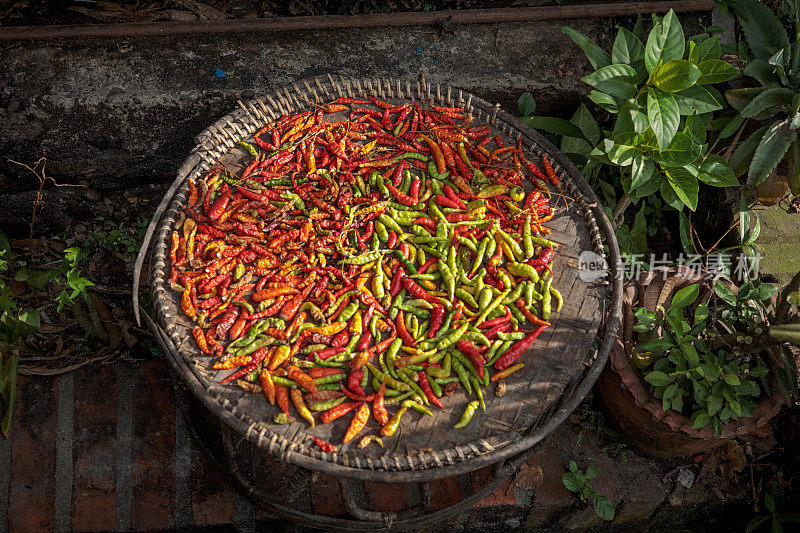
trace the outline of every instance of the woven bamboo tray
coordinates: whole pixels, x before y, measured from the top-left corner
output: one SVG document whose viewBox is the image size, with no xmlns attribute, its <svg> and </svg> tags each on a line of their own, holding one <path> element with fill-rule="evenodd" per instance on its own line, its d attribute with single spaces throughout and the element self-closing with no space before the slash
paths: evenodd
<svg viewBox="0 0 800 533">
<path fill-rule="evenodd" d="M 179 170 L 177 178 L 154 215 L 137 262 L 134 283 L 134 300 L 150 239 L 156 236 L 150 275 L 157 319 L 152 326 L 178 375 L 210 410 L 259 448 L 287 463 L 344 477 L 387 482 L 419 482 L 461 474 L 508 459 L 540 443 L 577 406 L 593 384 L 606 361 L 621 314 L 621 284 L 616 274 L 589 285 L 578 278 L 578 255 L 588 249 L 607 258 L 613 273 L 620 257 L 613 231 L 595 196 L 573 164 L 540 135 L 498 108 L 464 91 L 420 81 L 388 79 L 335 79 L 331 76 L 301 81 L 240 104 L 240 108 L 216 122 L 198 137 L 198 144 Z M 220 161 L 230 169 L 242 168 L 244 160 L 235 142 L 245 141 L 264 124 L 342 96 L 363 97 L 370 95 L 394 103 L 425 100 L 439 105 L 464 107 L 476 124 L 485 123 L 510 144 L 520 139 L 528 157 L 538 163 L 546 152 L 562 182 L 564 198 L 552 202 L 560 207 L 557 216 L 547 224 L 559 245 L 553 269 L 555 275 L 554 284 L 564 295 L 564 308 L 553 316 L 552 327 L 545 331 L 522 359 L 525 369 L 507 380 L 507 393 L 499 399 L 487 388 L 487 413 L 478 412 L 470 425 L 460 430 L 451 430 L 469 400 L 462 389 L 444 400 L 445 410 L 435 410 L 434 418 L 414 414 L 403 418 L 402 431 L 386 441 L 385 449 L 372 446 L 359 450 L 354 442 L 339 447 L 336 453 L 328 454 L 313 445 L 312 436 L 340 443 L 350 419 L 346 417 L 312 429 L 304 422 L 280 425 L 269 422 L 278 409 L 268 404 L 262 395 L 247 393 L 234 385 L 219 385 L 218 381 L 228 373 L 211 369 L 211 359 L 201 355 L 191 337 L 192 322 L 180 310 L 177 294 L 168 287 L 168 239 L 188 194 L 187 178 L 198 179 Z"/>
</svg>

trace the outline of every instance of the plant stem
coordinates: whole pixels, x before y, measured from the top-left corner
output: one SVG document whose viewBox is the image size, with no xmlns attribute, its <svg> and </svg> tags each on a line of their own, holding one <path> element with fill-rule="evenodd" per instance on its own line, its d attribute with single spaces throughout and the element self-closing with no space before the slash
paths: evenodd
<svg viewBox="0 0 800 533">
<path fill-rule="evenodd" d="M 615 229 L 620 227 L 624 220 L 623 213 L 631 203 L 631 199 L 627 193 L 624 193 L 615 207 L 612 213 L 612 223 Z"/>
</svg>

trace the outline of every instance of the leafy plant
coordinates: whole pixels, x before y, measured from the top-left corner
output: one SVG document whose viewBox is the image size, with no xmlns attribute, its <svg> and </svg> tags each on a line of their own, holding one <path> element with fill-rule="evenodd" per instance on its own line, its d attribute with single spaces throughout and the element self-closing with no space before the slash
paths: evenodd
<svg viewBox="0 0 800 533">
<path fill-rule="evenodd" d="M 16 347 L 22 337 L 38 330 L 40 325 L 40 318 L 38 310 L 19 310 L 17 305 L 11 298 L 8 289 L 2 276 L 7 270 L 9 265 L 11 254 L 9 242 L 4 234 L 0 231 L 0 394 L 2 418 L 0 420 L 0 428 L 4 435 L 8 435 L 11 428 L 11 419 L 16 399 L 16 387 L 17 367 L 20 357 Z"/>
<path fill-rule="evenodd" d="M 720 434 L 723 425 L 730 420 L 751 416 L 761 392 L 760 380 L 765 390 L 771 391 L 771 385 L 767 379 L 769 370 L 757 355 L 739 348 L 753 344 L 756 335 L 765 333 L 764 318 L 767 306 L 776 290 L 774 286 L 756 281 L 746 282 L 735 292 L 719 279 L 713 286 L 713 307 L 700 300 L 700 284 L 692 284 L 677 291 L 667 308 L 654 311 L 643 308 L 636 309 L 634 313 L 637 320 L 633 330 L 643 335 L 634 352 L 649 356 L 648 366 L 653 366 L 644 376 L 655 396 L 662 401 L 663 408 L 690 414 L 695 430 L 711 424 L 714 434 Z"/>
<path fill-rule="evenodd" d="M 75 298 L 80 295 L 88 301 L 88 296 L 86 292 L 87 287 L 94 285 L 91 281 L 82 276 L 78 267 L 84 257 L 84 252 L 80 248 L 72 247 L 64 250 L 65 258 L 61 269 L 57 270 L 54 277 L 63 285 L 63 289 L 55 299 L 58 304 L 57 311 L 61 311 L 67 304 L 72 304 Z"/>
<path fill-rule="evenodd" d="M 592 490 L 591 481 L 599 474 L 599 469 L 594 465 L 589 466 L 584 474 L 583 470 L 579 470 L 575 461 L 570 461 L 569 466 L 569 471 L 562 476 L 562 481 L 566 488 L 572 492 L 576 493 L 582 501 L 586 501 L 591 497 L 593 507 L 597 515 L 604 520 L 613 520 L 615 513 L 614 506 L 607 497 Z"/>
<path fill-rule="evenodd" d="M 757 82 L 758 86 L 727 90 L 725 96 L 738 115 L 729 120 L 720 136 L 728 136 L 737 131 L 744 132 L 751 120 L 758 128 L 738 144 L 731 154 L 730 161 L 736 176 L 747 174 L 747 184 L 752 187 L 768 181 L 769 197 L 779 199 L 790 186 L 793 195 L 800 195 L 800 142 L 796 133 L 800 125 L 800 41 L 800 2 L 794 2 L 795 28 L 794 42 L 790 42 L 787 32 L 777 15 L 766 5 L 756 0 L 725 0 L 725 4 L 731 7 L 736 14 L 749 47 L 751 58 L 745 49 L 740 51 L 741 59 L 746 63 L 744 74 Z M 783 161 L 788 171 L 778 166 Z"/>
<path fill-rule="evenodd" d="M 91 235 L 90 237 L 94 245 L 106 250 L 119 259 L 127 261 L 136 254 L 140 246 L 147 224 L 147 219 L 140 216 L 137 220 L 135 228 L 130 228 L 121 222 L 116 224 L 112 221 L 101 218 L 96 219 L 102 228 Z"/>
<path fill-rule="evenodd" d="M 800 524 L 800 514 L 777 513 L 775 509 L 775 497 L 767 491 L 764 495 L 764 503 L 766 508 L 770 514 L 768 515 L 757 516 L 749 522 L 746 529 L 746 533 L 752 533 L 768 522 L 771 522 L 770 527 L 772 533 L 782 533 L 784 529 L 783 524 L 789 522 Z"/>
<path fill-rule="evenodd" d="M 700 182 L 717 187 L 739 186 L 729 163 L 721 156 L 710 152 L 706 141 L 712 113 L 723 108 L 725 98 L 711 85 L 729 80 L 739 73 L 733 66 L 720 59 L 721 49 L 719 38 L 706 33 L 687 39 L 674 12 L 670 11 L 663 19 L 653 15 L 654 28 L 645 39 L 640 16 L 632 31 L 620 28 L 610 54 L 579 32 L 567 27 L 560 28 L 581 47 L 596 71 L 581 79 L 594 88 L 588 95 L 593 102 L 615 116 L 612 130 L 602 130 L 587 108 L 582 104 L 566 127 L 565 122 L 544 121 L 540 116 L 529 119 L 532 126 L 562 134 L 561 149 L 577 163 L 587 177 L 594 178 L 603 165 L 619 168 L 620 182 L 624 195 L 615 207 L 613 215 L 616 220 L 629 205 L 657 193 L 666 204 L 679 211 L 686 207 L 693 211 L 697 206 Z"/>
</svg>

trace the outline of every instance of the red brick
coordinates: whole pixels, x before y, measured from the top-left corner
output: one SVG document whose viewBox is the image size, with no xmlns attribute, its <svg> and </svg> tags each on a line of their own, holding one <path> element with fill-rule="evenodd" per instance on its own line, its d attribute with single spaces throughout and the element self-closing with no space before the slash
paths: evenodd
<svg viewBox="0 0 800 533">
<path fill-rule="evenodd" d="M 405 484 L 365 482 L 365 488 L 371 505 L 380 510 L 387 511 L 399 511 L 409 507 L 408 500 L 407 487 Z"/>
<path fill-rule="evenodd" d="M 574 504 L 576 500 L 574 495 L 563 485 L 562 476 L 567 470 L 569 461 L 566 456 L 559 437 L 563 434 L 558 429 L 553 438 L 527 462 L 528 465 L 541 467 L 543 474 L 542 484 L 534 490 L 534 498 L 525 527 L 536 527 L 548 525 L 552 525 L 552 521 L 563 511 Z"/>
<path fill-rule="evenodd" d="M 333 476 L 322 473 L 318 473 L 316 479 L 310 483 L 310 487 L 313 512 L 318 515 L 333 517 L 342 516 L 346 514 L 346 507 L 341 495 L 341 489 L 337 480 Z"/>
<path fill-rule="evenodd" d="M 17 382 L 18 396 L 12 424 L 13 441 L 8 511 L 10 532 L 52 531 L 54 527 L 54 505 L 56 457 L 58 397 L 57 390 L 58 379 L 26 376 L 20 375 Z"/>
<path fill-rule="evenodd" d="M 490 506 L 495 507 L 499 506 L 514 505 L 516 502 L 516 496 L 511 477 L 506 480 L 491 494 L 477 503 L 476 508 L 480 508 Z M 471 474 L 472 487 L 474 492 L 481 490 L 494 480 L 491 473 L 493 466 L 487 466 L 476 471 Z"/>
<path fill-rule="evenodd" d="M 133 416 L 132 415 L 134 442 L 132 524 L 134 530 L 168 529 L 172 527 L 175 483 L 174 464 L 175 433 L 174 426 L 174 407 L 168 370 L 164 362 L 144 364 L 134 389 Z"/>
<path fill-rule="evenodd" d="M 231 524 L 234 520 L 236 509 L 236 493 L 222 477 L 218 471 L 203 455 L 197 452 L 191 476 L 192 508 L 195 526 L 206 526 Z"/>
<path fill-rule="evenodd" d="M 84 367 L 76 372 L 75 379 L 74 430 L 74 461 L 72 511 L 72 526 L 74 532 L 91 531 L 111 531 L 116 529 L 116 494 L 115 469 L 117 449 L 116 433 L 117 405 L 117 367 L 113 365 L 102 365 L 94 368 Z"/>
<path fill-rule="evenodd" d="M 456 504 L 462 500 L 461 492 L 457 476 L 433 481 L 429 483 L 430 495 L 430 504 L 427 510 L 434 511 L 444 509 Z"/>
</svg>

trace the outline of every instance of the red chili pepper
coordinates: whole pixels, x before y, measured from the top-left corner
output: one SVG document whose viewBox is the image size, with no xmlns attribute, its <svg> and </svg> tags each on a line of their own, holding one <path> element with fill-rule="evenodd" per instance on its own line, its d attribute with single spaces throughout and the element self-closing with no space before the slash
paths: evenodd
<svg viewBox="0 0 800 533">
<path fill-rule="evenodd" d="M 312 437 L 313 442 L 324 452 L 329 453 L 333 453 L 336 451 L 336 447 L 330 443 L 316 437 Z"/>
<path fill-rule="evenodd" d="M 485 360 L 472 343 L 468 341 L 460 340 L 455 346 L 472 362 L 476 369 L 480 378 L 483 378 Z"/>
<path fill-rule="evenodd" d="M 360 382 L 364 375 L 364 371 L 360 368 L 351 371 L 348 377 L 348 388 L 359 395 L 364 396 L 365 392 L 361 386 Z"/>
<path fill-rule="evenodd" d="M 416 298 L 420 298 L 430 303 L 435 304 L 439 304 L 439 300 L 431 295 L 427 292 L 413 280 L 407 277 L 404 277 L 403 280 L 404 287 L 408 290 L 410 294 Z"/>
<path fill-rule="evenodd" d="M 434 394 L 432 390 L 426 374 L 424 371 L 418 371 L 418 382 L 419 386 L 425 394 L 428 400 L 433 404 L 440 408 L 443 408 L 443 405 L 439 398 Z"/>
<path fill-rule="evenodd" d="M 518 341 L 495 362 L 494 367 L 497 370 L 502 370 L 510 366 L 516 362 L 534 341 L 548 326 L 541 325 L 528 334 L 522 339 Z"/>
<path fill-rule="evenodd" d="M 542 157 L 543 166 L 545 167 L 545 171 L 550 182 L 556 185 L 560 185 L 560 181 L 551 164 L 546 154 L 543 154 Z"/>
<path fill-rule="evenodd" d="M 384 402 L 386 383 L 383 382 L 373 401 L 373 416 L 379 424 L 384 425 L 388 422 L 389 418 L 388 413 L 385 407 Z"/>
<path fill-rule="evenodd" d="M 398 335 L 405 345 L 412 347 L 418 346 L 416 342 L 407 330 L 405 325 L 404 314 L 402 310 L 400 310 L 397 315 L 396 320 L 396 324 Z"/>
<path fill-rule="evenodd" d="M 338 405 L 322 413 L 320 419 L 322 423 L 328 423 L 358 408 L 362 404 L 359 402 L 347 402 Z"/>
<path fill-rule="evenodd" d="M 433 338 L 436 334 L 440 328 L 443 322 L 445 314 L 445 309 L 443 305 L 438 304 L 433 307 L 430 313 L 430 323 L 428 333 L 428 338 Z"/>
</svg>

